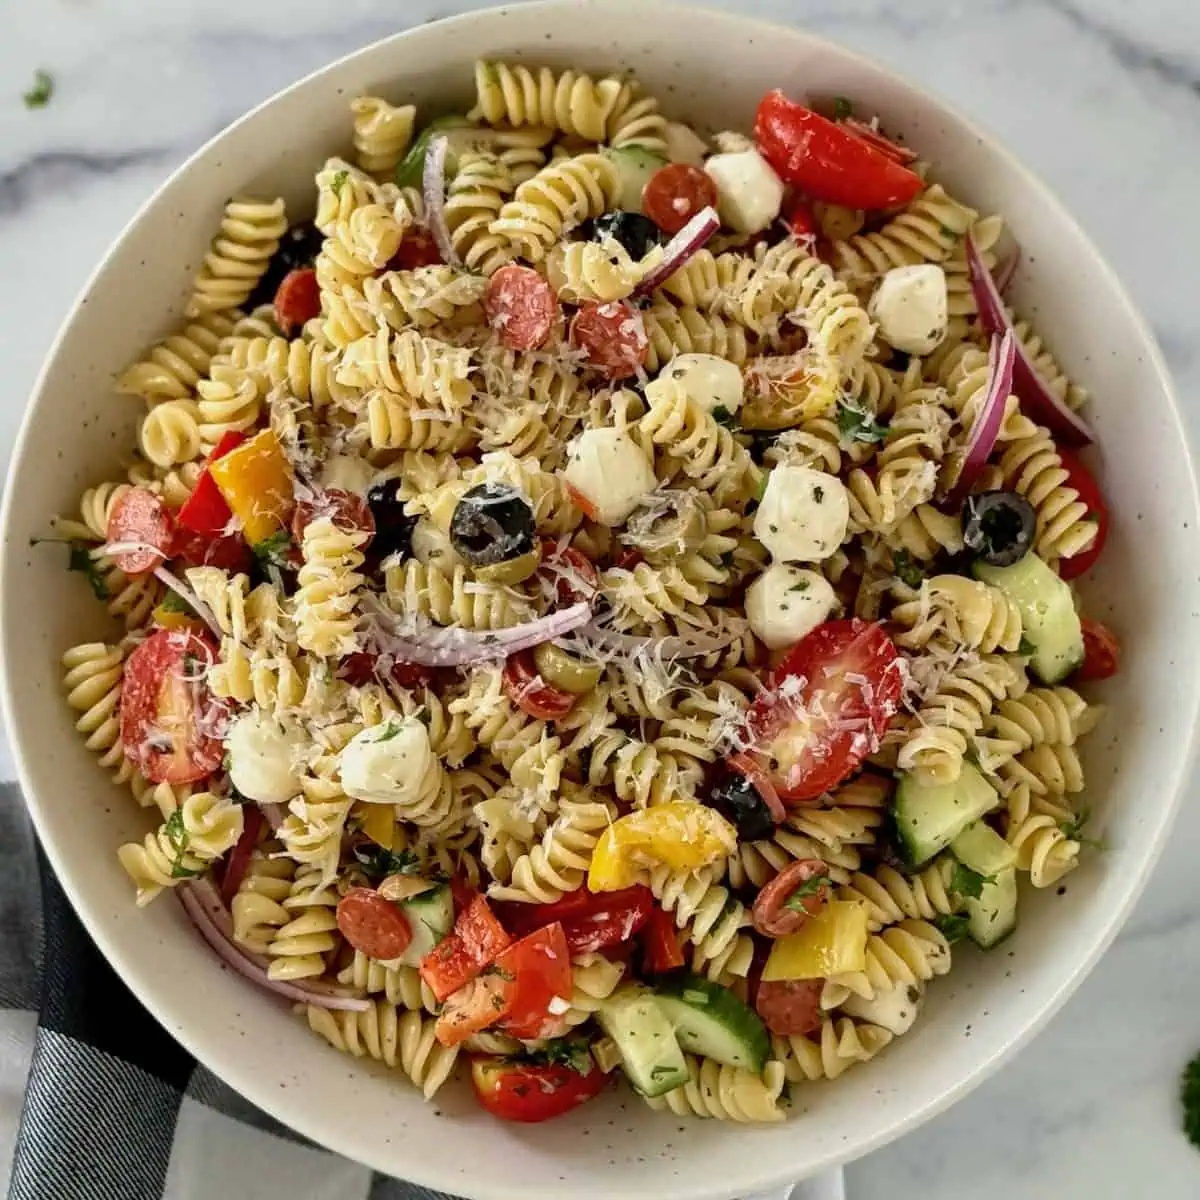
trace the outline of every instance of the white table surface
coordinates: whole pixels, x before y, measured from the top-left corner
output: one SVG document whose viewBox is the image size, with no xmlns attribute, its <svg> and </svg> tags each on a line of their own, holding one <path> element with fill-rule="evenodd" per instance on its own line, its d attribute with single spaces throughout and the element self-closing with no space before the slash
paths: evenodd
<svg viewBox="0 0 1200 1200">
<path fill-rule="evenodd" d="M 0 454 L 6 458 L 40 362 L 69 303 L 109 242 L 153 188 L 192 150 L 252 105 L 315 67 L 410 23 L 476 7 L 467 0 L 5 0 L 0 10 L 0 334 L 4 368 L 0 420 Z M 1109 257 L 1147 314 L 1174 370 L 1192 431 L 1200 424 L 1200 364 L 1195 347 L 1196 284 L 1200 271 L 1200 3 L 1183 0 L 742 0 L 744 10 L 802 24 L 876 57 L 929 86 L 998 134 L 1061 195 Z M 1178 1134 L 1177 1072 L 1200 1044 L 1200 933 L 1195 886 L 1200 810 L 1192 796 L 1146 895 L 1112 951 L 1048 1029 L 1016 1060 L 949 1113 L 847 1170 L 849 1200 L 1013 1200 L 1193 1199 L 1200 1195 L 1200 1156 Z M 30 113 L 20 99 L 39 65 L 53 72 L 57 89 L 48 108 Z M 0 740 L 0 780 L 13 778 L 11 758 Z"/>
</svg>

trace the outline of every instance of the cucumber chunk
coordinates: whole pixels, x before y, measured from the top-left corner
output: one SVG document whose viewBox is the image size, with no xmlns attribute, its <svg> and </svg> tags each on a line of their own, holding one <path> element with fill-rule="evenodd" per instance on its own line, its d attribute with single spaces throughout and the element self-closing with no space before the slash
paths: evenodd
<svg viewBox="0 0 1200 1200">
<path fill-rule="evenodd" d="M 596 1014 L 598 1023 L 617 1045 L 626 1075 L 633 1087 L 647 1097 L 659 1096 L 689 1081 L 688 1067 L 671 1022 L 652 992 L 642 987 L 631 986 L 621 988 L 601 1004 Z"/>
<path fill-rule="evenodd" d="M 1017 855 L 1015 849 L 993 829 L 982 821 L 976 821 L 950 842 L 950 851 L 958 861 L 976 873 L 988 877 L 994 876 L 1015 865 Z"/>
<path fill-rule="evenodd" d="M 667 164 L 666 159 L 637 144 L 604 150 L 606 154 L 617 168 L 620 184 L 617 207 L 624 210 L 642 212 L 642 193 L 651 175 Z"/>
<path fill-rule="evenodd" d="M 892 807 L 894 822 L 902 848 L 911 865 L 915 867 L 926 863 L 947 846 L 970 825 L 997 805 L 999 798 L 995 789 L 972 763 L 963 762 L 960 778 L 952 783 L 941 784 L 920 782 L 911 772 L 900 777 Z"/>
<path fill-rule="evenodd" d="M 977 562 L 972 567 L 973 574 L 983 582 L 999 588 L 1014 601 L 1021 613 L 1024 637 L 1034 648 L 1030 663 L 1031 670 L 1045 683 L 1052 685 L 1061 681 L 1082 663 L 1084 655 L 1082 627 L 1069 586 L 1036 554 L 1030 553 L 1009 567 L 997 567 Z"/>
<path fill-rule="evenodd" d="M 453 929 L 455 919 L 452 890 L 448 885 L 442 884 L 398 904 L 409 922 L 413 938 L 396 962 L 401 965 L 417 967 L 423 957 L 432 951 Z"/>
<path fill-rule="evenodd" d="M 761 1072 L 770 1050 L 769 1036 L 763 1022 L 753 1010 L 726 988 L 699 976 L 688 974 L 677 980 L 662 983 L 655 990 L 656 1001 L 673 1026 L 678 1043 L 683 1049 L 730 1066 Z"/>
<path fill-rule="evenodd" d="M 968 920 L 968 932 L 973 941 L 983 949 L 992 949 L 1013 932 L 1017 923 L 1017 909 L 1018 891 L 1015 867 L 1010 867 L 997 874 L 984 884 L 981 895 L 977 898 L 966 898 L 965 903 Z"/>
</svg>

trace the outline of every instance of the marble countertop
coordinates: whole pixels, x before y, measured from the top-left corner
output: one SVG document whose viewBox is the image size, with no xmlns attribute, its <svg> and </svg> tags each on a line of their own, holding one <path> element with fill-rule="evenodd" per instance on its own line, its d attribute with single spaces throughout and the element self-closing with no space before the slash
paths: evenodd
<svg viewBox="0 0 1200 1200">
<path fill-rule="evenodd" d="M 142 0 L 41 0 L 9 15 L 0 52 L 0 246 L 0 337 L 5 365 L 0 440 L 6 458 L 39 364 L 69 304 L 104 249 L 145 197 L 191 151 L 254 104 L 315 67 L 410 23 L 476 7 L 468 0 L 256 0 L 185 0 L 154 6 Z M 1061 195 L 1112 261 L 1154 326 L 1177 380 L 1193 435 L 1200 434 L 1200 361 L 1195 348 L 1192 285 L 1200 270 L 1195 204 L 1200 191 L 1200 6 L 1185 0 L 845 0 L 742 0 L 741 9 L 806 25 L 917 78 L 998 134 Z M 1200 1044 L 1200 920 L 1195 919 L 1195 847 L 1200 844 L 1200 803 L 1187 803 L 1170 847 L 1122 937 L 1052 1025 L 1015 1061 L 945 1116 L 847 1169 L 850 1200 L 881 1200 L 920 1195 L 926 1200 L 1125 1200 L 1145 1189 L 1161 1200 L 1200 1196 L 1200 1155 L 1178 1134 L 1177 1072 Z M 39 66 L 53 73 L 57 88 L 47 108 L 28 112 L 20 98 Z M 0 779 L 13 778 L 12 760 L 0 742 Z"/>
</svg>

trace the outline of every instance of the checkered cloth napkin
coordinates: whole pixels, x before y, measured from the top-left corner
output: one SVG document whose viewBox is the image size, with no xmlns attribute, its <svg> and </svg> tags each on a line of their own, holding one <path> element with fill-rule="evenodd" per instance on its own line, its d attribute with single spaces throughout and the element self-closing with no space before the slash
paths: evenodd
<svg viewBox="0 0 1200 1200">
<path fill-rule="evenodd" d="M 0 960 L 0 1173 L 11 1158 L 9 1200 L 454 1200 L 446 1195 L 381 1175 L 313 1145 L 250 1104 L 192 1059 L 155 1021 L 106 963 L 78 920 L 34 838 L 16 785 L 0 785 Z M 796 1187 L 791 1200 L 844 1200 L 839 1174 Z M 784 1200 L 785 1192 L 758 1200 Z"/>
</svg>

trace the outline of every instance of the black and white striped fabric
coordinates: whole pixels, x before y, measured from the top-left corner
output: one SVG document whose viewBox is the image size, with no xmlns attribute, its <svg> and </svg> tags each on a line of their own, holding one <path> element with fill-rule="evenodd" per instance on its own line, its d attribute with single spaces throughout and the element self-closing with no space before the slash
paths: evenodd
<svg viewBox="0 0 1200 1200">
<path fill-rule="evenodd" d="M 316 1147 L 250 1104 L 196 1062 L 154 1020 L 106 963 L 87 935 L 37 845 L 16 785 L 0 785 L 0 969 L 0 1174 L 11 1163 L 8 1200 L 450 1200 L 454 1198 L 385 1176 Z M 797 1188 L 792 1200 L 819 1200 L 840 1195 L 840 1181 L 832 1179 Z"/>
</svg>

